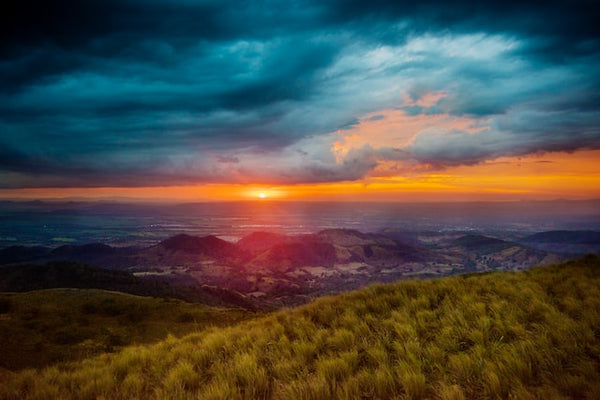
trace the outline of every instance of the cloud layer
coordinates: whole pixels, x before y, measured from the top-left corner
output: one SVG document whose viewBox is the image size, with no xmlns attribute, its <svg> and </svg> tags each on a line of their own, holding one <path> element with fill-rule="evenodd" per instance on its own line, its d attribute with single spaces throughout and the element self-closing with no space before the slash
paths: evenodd
<svg viewBox="0 0 600 400">
<path fill-rule="evenodd" d="M 255 2 L 132 0 L 39 2 L 31 0 L 11 3 L 0 19 L 0 187 L 144 186 L 217 182 L 252 182 L 289 183 L 358 180 L 394 165 L 389 173 L 407 173 L 421 167 L 442 169 L 448 166 L 477 164 L 500 156 L 600 148 L 600 48 L 599 11 L 595 2 L 503 2 L 476 5 L 463 1 L 275 1 Z"/>
</svg>

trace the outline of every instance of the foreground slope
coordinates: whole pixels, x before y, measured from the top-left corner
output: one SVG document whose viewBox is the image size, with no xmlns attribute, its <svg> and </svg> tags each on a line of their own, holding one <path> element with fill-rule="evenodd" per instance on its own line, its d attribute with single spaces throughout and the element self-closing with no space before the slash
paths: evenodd
<svg viewBox="0 0 600 400">
<path fill-rule="evenodd" d="M 589 256 L 582 260 L 515 273 L 502 272 L 373 286 L 359 291 L 315 301 L 308 305 L 228 328 L 215 329 L 178 339 L 170 338 L 154 346 L 129 348 L 120 353 L 39 371 L 26 371 L 6 378 L 0 390 L 0 398 L 172 398 L 231 399 L 272 398 L 327 399 L 332 398 L 407 399 L 485 399 L 508 398 L 531 399 L 600 399 L 600 258 Z"/>
<path fill-rule="evenodd" d="M 211 327 L 232 325 L 243 320 L 256 317 L 255 313 L 239 308 L 210 307 L 168 298 L 144 297 L 118 292 L 95 289 L 84 289 L 65 288 L 38 290 L 21 293 L 0 293 L 0 369 L 14 370 L 51 365 L 65 361 L 80 360 L 97 354 L 116 351 L 127 345 L 158 342 L 171 334 L 179 337 Z"/>
</svg>

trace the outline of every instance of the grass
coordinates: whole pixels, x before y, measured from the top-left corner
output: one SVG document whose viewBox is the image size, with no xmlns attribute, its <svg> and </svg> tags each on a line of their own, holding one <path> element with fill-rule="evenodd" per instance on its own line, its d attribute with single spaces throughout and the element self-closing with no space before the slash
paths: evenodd
<svg viewBox="0 0 600 400">
<path fill-rule="evenodd" d="M 9 370 L 46 366 L 60 362 L 79 360 L 103 353 L 116 351 L 128 345 L 156 342 L 165 338 L 170 334 L 181 336 L 213 326 L 227 326 L 255 316 L 254 313 L 239 309 L 212 308 L 171 299 L 143 297 L 94 289 L 49 289 L 22 293 L 0 293 L 0 367 Z"/>
<path fill-rule="evenodd" d="M 515 273 L 502 272 L 373 286 L 359 291 L 322 299 L 296 309 L 279 311 L 268 316 L 222 328 L 212 328 L 180 338 L 170 337 L 155 345 L 128 347 L 121 352 L 39 370 L 26 370 L 6 377 L 0 387 L 0 398 L 127 399 L 361 399 L 600 399 L 600 258 L 590 256 L 582 260 Z"/>
</svg>

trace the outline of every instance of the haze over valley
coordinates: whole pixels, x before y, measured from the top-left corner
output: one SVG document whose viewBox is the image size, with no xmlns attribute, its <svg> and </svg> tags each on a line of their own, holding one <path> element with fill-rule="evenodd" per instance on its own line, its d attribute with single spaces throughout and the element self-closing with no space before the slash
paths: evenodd
<svg viewBox="0 0 600 400">
<path fill-rule="evenodd" d="M 600 251 L 600 230 L 592 230 L 599 221 L 597 202 L 557 202 L 412 204 L 346 203 L 283 203 L 275 202 L 218 204 L 143 205 L 110 203 L 5 203 L 4 224 L 4 248 L 0 249 L 0 263 L 7 265 L 69 262 L 122 271 L 142 279 L 162 282 L 182 291 L 178 297 L 192 301 L 203 296 L 190 294 L 195 287 L 200 292 L 213 288 L 213 295 L 234 299 L 242 306 L 259 309 L 269 309 L 304 303 L 315 297 L 358 288 L 377 282 L 391 282 L 402 279 L 439 277 L 456 274 L 502 270 L 522 270 L 538 265 L 546 265 Z M 19 218 L 37 223 L 20 225 L 20 231 L 14 229 Z M 23 242 L 14 243 L 7 235 L 22 235 Z M 80 287 L 93 286 L 93 282 L 80 282 Z"/>
</svg>

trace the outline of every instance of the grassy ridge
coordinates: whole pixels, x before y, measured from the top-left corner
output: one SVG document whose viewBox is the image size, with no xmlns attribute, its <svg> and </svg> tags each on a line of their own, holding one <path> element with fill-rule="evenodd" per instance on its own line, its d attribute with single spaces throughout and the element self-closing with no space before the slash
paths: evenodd
<svg viewBox="0 0 600 400">
<path fill-rule="evenodd" d="M 355 292 L 318 300 L 306 306 L 225 328 L 217 328 L 177 339 L 171 337 L 157 345 L 130 347 L 120 353 L 38 371 L 24 371 L 5 380 L 0 391 L 0 398 L 31 398 L 124 399 L 128 398 L 275 399 L 403 399 L 537 399 L 600 399 L 600 259 L 588 257 L 579 261 L 517 273 L 504 272 L 375 286 Z"/>
<path fill-rule="evenodd" d="M 226 326 L 254 316 L 254 313 L 239 309 L 214 308 L 184 302 L 179 300 L 144 297 L 95 289 L 50 289 L 21 293 L 0 293 L 0 368 L 13 370 L 30 367 L 39 367 L 63 361 L 79 360 L 97 354 L 115 351 L 127 345 L 155 342 L 166 338 L 169 333 L 178 336 L 200 331 L 210 326 Z"/>
<path fill-rule="evenodd" d="M 214 306 L 229 307 L 241 307 L 251 310 L 255 309 L 254 305 L 243 296 L 233 291 L 212 286 L 201 285 L 190 281 L 184 281 L 175 285 L 159 279 L 145 278 L 138 277 L 129 272 L 102 268 L 66 261 L 55 261 L 40 265 L 34 264 L 3 266 L 0 270 L 0 292 L 22 292 L 54 288 L 66 288 L 99 289 L 122 292 L 142 296 L 147 296 L 167 298 L 175 298 L 190 302 Z"/>
</svg>

